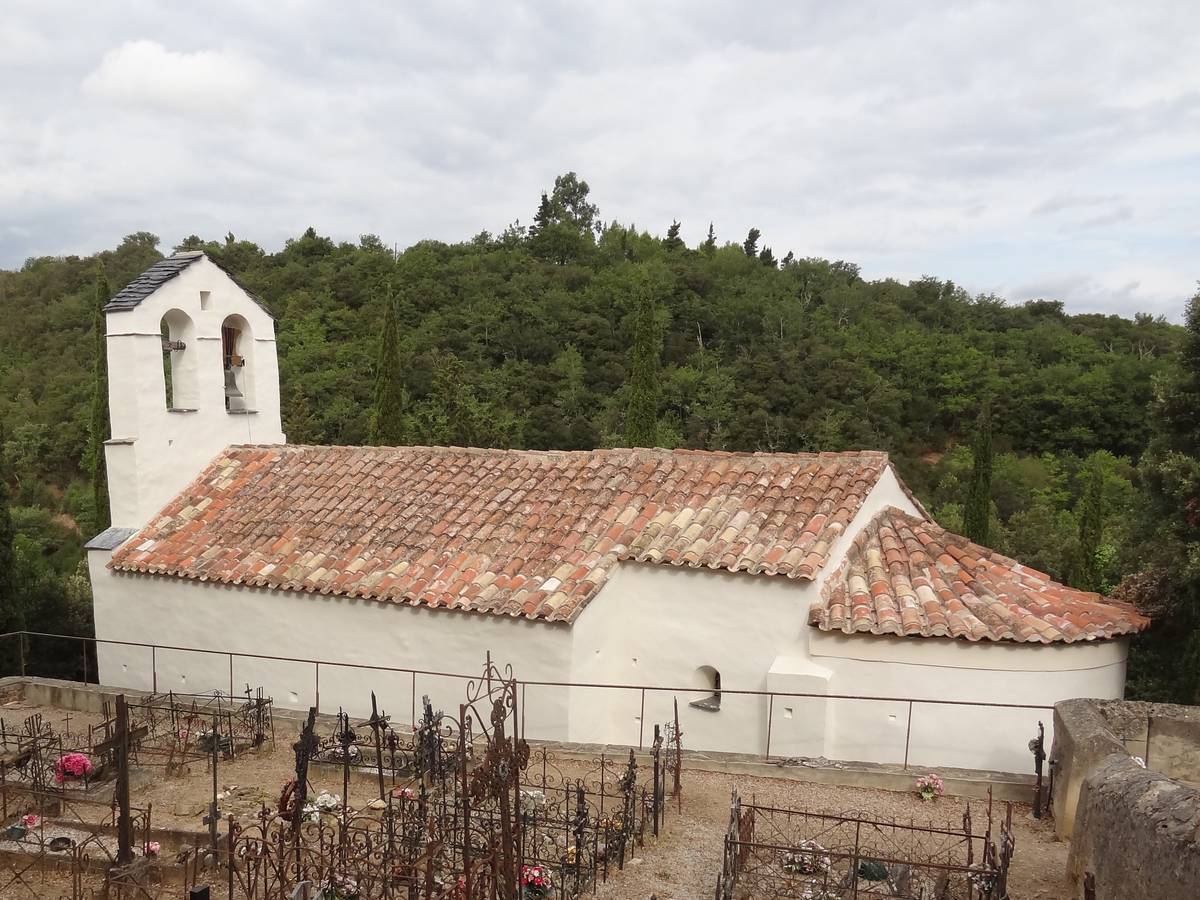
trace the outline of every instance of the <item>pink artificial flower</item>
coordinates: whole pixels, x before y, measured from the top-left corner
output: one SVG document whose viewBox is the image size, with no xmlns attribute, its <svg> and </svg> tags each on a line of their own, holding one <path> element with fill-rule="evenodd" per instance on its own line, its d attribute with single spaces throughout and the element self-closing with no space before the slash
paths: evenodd
<svg viewBox="0 0 1200 900">
<path fill-rule="evenodd" d="M 21 821 L 26 828 L 31 829 L 36 828 L 40 823 L 40 817 L 33 813 L 24 815 Z"/>
<path fill-rule="evenodd" d="M 91 761 L 84 753 L 72 752 L 60 756 L 54 767 L 54 773 L 55 781 L 60 784 L 69 778 L 76 779 L 91 775 L 94 771 L 94 767 Z"/>
<path fill-rule="evenodd" d="M 155 857 L 159 855 L 161 848 L 160 842 L 155 841 L 148 841 L 144 847 L 144 855 L 148 857 Z"/>
</svg>

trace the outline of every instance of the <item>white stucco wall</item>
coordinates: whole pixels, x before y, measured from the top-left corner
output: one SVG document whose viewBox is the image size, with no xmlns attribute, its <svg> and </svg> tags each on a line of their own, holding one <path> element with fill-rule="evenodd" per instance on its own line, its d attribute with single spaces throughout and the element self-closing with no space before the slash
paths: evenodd
<svg viewBox="0 0 1200 900">
<path fill-rule="evenodd" d="M 832 634 L 810 631 L 810 659 L 831 671 L 830 693 L 911 697 L 920 699 L 1050 706 L 1061 700 L 1080 696 L 1112 698 L 1122 697 L 1128 644 L 1124 639 L 1094 643 L 1042 645 L 885 636 Z M 1052 737 L 1052 710 L 1001 709 L 913 703 L 908 761 L 915 766 L 953 766 L 1022 772 L 1033 770 L 1027 742 L 1036 735 L 1038 721 L 1044 722 L 1048 743 Z M 900 763 L 904 758 L 909 704 L 831 699 L 825 755 L 831 758 Z"/>
<path fill-rule="evenodd" d="M 111 436 L 106 448 L 113 525 L 139 528 L 196 476 L 217 453 L 233 443 L 283 443 L 273 320 L 220 269 L 205 257 L 193 263 L 131 310 L 110 313 L 106 316 Z M 241 316 L 250 328 L 254 353 L 248 355 L 246 378 L 254 380 L 254 414 L 232 414 L 226 411 L 220 326 L 229 315 Z M 160 331 L 165 316 L 173 327 L 172 336 L 185 341 L 186 349 L 171 353 L 176 411 L 167 410 Z"/>
<path fill-rule="evenodd" d="M 570 633 L 567 627 L 485 615 L 198 582 L 172 578 L 115 573 L 106 568 L 109 552 L 89 551 L 97 638 L 389 667 L 401 667 L 474 676 L 481 671 L 488 650 L 500 665 L 511 661 L 518 676 L 533 680 L 563 680 L 569 667 Z M 356 716 L 370 715 L 370 692 L 374 690 L 381 706 L 401 724 L 411 721 L 414 676 L 365 668 L 322 665 L 319 673 L 320 709 L 330 713 L 342 706 Z M 262 686 L 278 705 L 303 710 L 314 703 L 317 687 L 316 667 L 309 663 L 249 659 L 233 657 L 233 690 Z M 228 655 L 162 650 L 156 651 L 157 691 L 229 691 L 230 667 Z M 101 683 L 146 690 L 154 687 L 150 650 L 100 643 L 97 650 Z M 541 692 L 529 687 L 525 728 L 530 738 L 562 738 L 567 730 L 566 691 Z M 466 680 L 417 674 L 415 684 L 418 717 L 421 695 L 428 694 L 436 707 L 456 712 L 466 693 Z"/>
</svg>

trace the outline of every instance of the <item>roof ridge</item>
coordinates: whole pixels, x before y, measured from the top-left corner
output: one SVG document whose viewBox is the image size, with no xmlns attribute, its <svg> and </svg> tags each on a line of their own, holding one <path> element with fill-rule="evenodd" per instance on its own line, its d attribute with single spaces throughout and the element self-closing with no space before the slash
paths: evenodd
<svg viewBox="0 0 1200 900">
<path fill-rule="evenodd" d="M 729 451 L 692 448 L 667 448 L 619 447 L 569 450 L 528 448 L 494 448 L 475 446 L 410 444 L 405 445 L 295 444 L 248 443 L 229 445 L 232 448 L 308 451 L 354 450 L 364 452 L 421 451 L 439 454 L 505 455 L 557 457 L 609 455 L 613 456 L 634 455 L 658 458 L 683 457 L 780 461 L 803 460 L 835 460 L 873 462 L 887 462 L 889 457 L 886 451 L 871 450 L 804 452 Z"/>
</svg>

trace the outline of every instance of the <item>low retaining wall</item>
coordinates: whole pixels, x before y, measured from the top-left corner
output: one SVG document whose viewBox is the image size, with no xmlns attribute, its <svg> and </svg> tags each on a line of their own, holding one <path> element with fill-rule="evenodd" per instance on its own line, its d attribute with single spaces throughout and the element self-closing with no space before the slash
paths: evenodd
<svg viewBox="0 0 1200 900">
<path fill-rule="evenodd" d="M 1127 754 L 1112 754 L 1085 781 L 1076 818 L 1076 827 L 1068 862 L 1072 877 L 1081 882 L 1086 872 L 1094 875 L 1097 900 L 1189 900 L 1200 896 L 1200 791 L 1143 767 Z"/>
<path fill-rule="evenodd" d="M 691 750 L 684 748 L 685 769 L 907 792 L 914 790 L 915 777 L 929 770 L 877 764 L 825 760 L 821 765 L 811 766 L 764 760 L 757 756 Z M 0 699 L 22 699 L 35 705 L 99 713 L 106 701 L 114 702 L 117 695 L 123 693 L 132 698 L 142 697 L 144 692 L 30 676 L 0 676 Z M 1034 792 L 1034 776 L 977 770 L 939 768 L 948 795 L 981 800 L 991 797 L 995 801 L 1029 802 Z M 530 743 L 549 747 L 562 756 L 590 760 L 602 752 L 628 752 L 628 745 L 535 741 Z M 273 717 L 276 740 L 283 746 L 289 745 L 302 726 L 306 716 L 299 711 L 273 707 Z M 337 718 L 322 713 L 317 720 L 319 729 L 328 731 Z M 639 750 L 637 756 L 640 766 L 649 760 L 648 754 Z"/>
<path fill-rule="evenodd" d="M 1094 877 L 1097 900 L 1170 900 L 1200 897 L 1200 790 L 1154 768 L 1159 762 L 1172 773 L 1193 774 L 1193 761 L 1200 752 L 1200 733 L 1194 728 L 1200 717 L 1196 708 L 1117 701 L 1070 700 L 1055 705 L 1055 739 L 1050 758 L 1055 767 L 1054 808 L 1056 832 L 1072 841 L 1068 865 L 1072 877 L 1081 882 L 1088 873 Z M 1150 768 L 1141 757 L 1149 750 Z"/>
</svg>

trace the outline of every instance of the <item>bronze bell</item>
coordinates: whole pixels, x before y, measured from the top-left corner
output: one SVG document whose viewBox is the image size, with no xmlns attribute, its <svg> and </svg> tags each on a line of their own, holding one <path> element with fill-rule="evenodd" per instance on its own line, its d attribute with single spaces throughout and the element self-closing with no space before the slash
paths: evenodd
<svg viewBox="0 0 1200 900">
<path fill-rule="evenodd" d="M 246 411 L 245 399 L 244 395 L 237 385 L 234 369 L 226 367 L 224 371 L 225 383 L 225 399 L 226 409 L 231 412 Z"/>
</svg>

